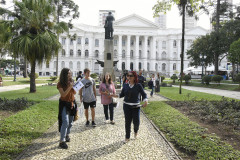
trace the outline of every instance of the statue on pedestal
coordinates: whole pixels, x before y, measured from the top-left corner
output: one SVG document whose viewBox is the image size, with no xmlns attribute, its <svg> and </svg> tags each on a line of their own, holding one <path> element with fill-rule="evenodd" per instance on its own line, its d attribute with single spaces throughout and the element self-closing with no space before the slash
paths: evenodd
<svg viewBox="0 0 240 160">
<path fill-rule="evenodd" d="M 113 27 L 113 21 L 115 21 L 115 18 L 113 17 L 111 12 L 109 12 L 107 17 L 106 18 L 104 27 L 105 29 L 105 39 L 113 39 L 113 30 L 114 32 Z"/>
</svg>

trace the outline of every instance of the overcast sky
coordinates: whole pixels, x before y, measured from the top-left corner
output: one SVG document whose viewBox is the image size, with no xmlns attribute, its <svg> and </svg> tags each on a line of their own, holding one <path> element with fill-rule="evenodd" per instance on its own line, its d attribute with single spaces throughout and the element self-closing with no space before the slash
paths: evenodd
<svg viewBox="0 0 240 160">
<path fill-rule="evenodd" d="M 74 20 L 78 23 L 82 23 L 90 25 L 98 25 L 98 14 L 99 10 L 115 10 L 116 13 L 115 18 L 117 20 L 124 17 L 134 13 L 151 21 L 154 22 L 152 7 L 156 4 L 157 0 L 74 0 L 77 5 L 78 3 L 79 7 L 80 16 L 78 20 Z M 176 6 L 171 9 L 171 11 L 167 12 L 167 28 L 181 28 L 181 17 L 179 16 L 179 12 Z M 210 20 L 208 15 L 202 14 L 201 13 L 200 18 L 197 22 L 197 25 L 202 27 L 206 29 L 210 29 Z M 234 5 L 237 1 L 239 2 L 239 0 L 234 0 L 233 1 Z M 11 0 L 7 0 L 7 2 L 13 1 Z"/>
</svg>

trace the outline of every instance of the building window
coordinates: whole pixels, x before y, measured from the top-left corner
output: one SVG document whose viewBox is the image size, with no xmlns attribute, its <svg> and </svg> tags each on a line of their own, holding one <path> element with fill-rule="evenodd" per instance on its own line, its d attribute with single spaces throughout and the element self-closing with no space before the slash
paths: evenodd
<svg viewBox="0 0 240 160">
<path fill-rule="evenodd" d="M 142 41 L 140 39 L 139 41 L 139 46 L 141 46 L 142 45 Z"/>
<path fill-rule="evenodd" d="M 88 62 L 85 62 L 85 68 L 88 68 Z"/>
<path fill-rule="evenodd" d="M 164 71 L 165 73 L 166 69 L 166 64 L 164 62 L 162 65 L 162 71 Z"/>
<path fill-rule="evenodd" d="M 123 50 L 122 53 L 122 58 L 125 58 L 125 50 Z"/>
<path fill-rule="evenodd" d="M 173 66 L 173 70 L 176 70 L 176 63 L 174 63 Z"/>
<path fill-rule="evenodd" d="M 130 55 L 131 58 L 133 58 L 133 54 L 134 54 L 133 50 L 131 50 Z"/>
<path fill-rule="evenodd" d="M 61 63 L 61 68 L 65 68 L 65 62 L 63 60 Z"/>
<path fill-rule="evenodd" d="M 85 57 L 89 57 L 89 53 L 88 50 L 85 50 Z"/>
<path fill-rule="evenodd" d="M 134 44 L 134 40 L 131 40 L 131 46 L 135 45 Z"/>
<path fill-rule="evenodd" d="M 56 63 L 58 62 L 54 61 L 54 69 L 56 69 Z"/>
<path fill-rule="evenodd" d="M 81 39 L 82 38 L 78 37 L 77 42 L 77 44 L 81 44 Z"/>
<path fill-rule="evenodd" d="M 147 53 L 147 57 L 148 55 L 147 59 L 150 59 L 150 51 L 148 49 Z"/>
<path fill-rule="evenodd" d="M 166 41 L 163 41 L 162 44 L 162 49 L 166 49 Z"/>
<path fill-rule="evenodd" d="M 79 60 L 77 63 L 77 69 L 80 70 L 81 66 Z"/>
<path fill-rule="evenodd" d="M 151 64 L 147 63 L 147 71 L 150 71 L 150 65 Z"/>
<path fill-rule="evenodd" d="M 149 47 L 150 43 L 150 40 L 149 39 L 147 41 Z"/>
<path fill-rule="evenodd" d="M 114 58 L 117 58 L 117 50 L 114 50 Z"/>
<path fill-rule="evenodd" d="M 114 46 L 117 46 L 117 41 L 118 43 L 117 39 L 114 39 Z"/>
<path fill-rule="evenodd" d="M 139 63 L 139 67 L 138 67 L 140 71 L 142 69 L 142 65 L 140 61 Z"/>
<path fill-rule="evenodd" d="M 125 62 L 122 62 L 122 71 L 126 70 L 125 69 Z"/>
<path fill-rule="evenodd" d="M 166 59 L 166 52 L 164 50 L 162 53 L 162 59 Z"/>
<path fill-rule="evenodd" d="M 79 48 L 78 53 L 79 58 L 81 55 L 81 50 Z"/>
<path fill-rule="evenodd" d="M 70 54 L 71 58 L 73 55 L 73 51 L 74 50 L 70 49 Z"/>
<path fill-rule="evenodd" d="M 65 45 L 66 43 L 66 38 L 62 38 L 62 45 Z"/>
<path fill-rule="evenodd" d="M 123 46 L 127 45 L 125 44 L 125 40 L 122 40 L 122 46 Z"/>
<path fill-rule="evenodd" d="M 173 47 L 176 48 L 177 46 L 177 41 L 175 39 L 173 42 Z"/>
<path fill-rule="evenodd" d="M 65 49 L 62 49 L 62 56 L 65 56 L 66 52 L 65 54 Z"/>
<path fill-rule="evenodd" d="M 139 57 L 141 60 L 142 57 L 142 53 L 140 49 L 139 51 Z"/>
<path fill-rule="evenodd" d="M 49 61 L 47 61 L 46 64 L 46 68 L 49 68 Z"/>
<path fill-rule="evenodd" d="M 85 38 L 85 45 L 88 45 L 89 43 L 89 39 L 87 38 Z"/>
<path fill-rule="evenodd" d="M 73 45 L 73 41 L 75 40 L 71 39 L 70 40 L 70 45 Z"/>
<path fill-rule="evenodd" d="M 130 70 L 133 71 L 133 62 L 131 62 L 130 65 Z"/>
<path fill-rule="evenodd" d="M 69 68 L 72 69 L 73 69 L 73 62 L 71 60 L 69 63 Z"/>
<path fill-rule="evenodd" d="M 156 62 L 155 67 L 155 71 L 158 71 L 158 64 Z"/>
<path fill-rule="evenodd" d="M 95 57 L 98 58 L 99 56 L 99 51 L 97 50 L 95 50 Z"/>
<path fill-rule="evenodd" d="M 99 40 L 97 39 L 95 39 L 95 47 L 99 47 Z"/>
</svg>

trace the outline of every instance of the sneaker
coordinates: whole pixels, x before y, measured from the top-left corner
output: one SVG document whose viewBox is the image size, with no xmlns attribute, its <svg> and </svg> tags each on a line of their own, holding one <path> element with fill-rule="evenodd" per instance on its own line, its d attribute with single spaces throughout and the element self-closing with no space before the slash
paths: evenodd
<svg viewBox="0 0 240 160">
<path fill-rule="evenodd" d="M 134 137 L 136 140 L 137 136 L 137 133 L 134 133 Z"/>
<path fill-rule="evenodd" d="M 68 134 L 66 137 L 66 142 L 70 142 L 70 138 Z"/>
<path fill-rule="evenodd" d="M 110 124 L 114 125 L 116 123 L 114 121 L 110 121 Z"/>
<path fill-rule="evenodd" d="M 59 147 L 63 149 L 68 149 L 68 144 L 67 146 L 66 142 L 60 142 Z"/>
<path fill-rule="evenodd" d="M 131 140 L 129 139 L 125 139 L 124 143 L 126 144 L 127 143 Z"/>
<path fill-rule="evenodd" d="M 106 120 L 105 123 L 108 124 L 109 122 L 109 120 Z"/>
<path fill-rule="evenodd" d="M 92 121 L 92 126 L 95 127 L 96 127 L 96 125 L 94 121 Z"/>
<path fill-rule="evenodd" d="M 85 125 L 85 126 L 89 126 L 90 122 L 88 120 Z"/>
</svg>

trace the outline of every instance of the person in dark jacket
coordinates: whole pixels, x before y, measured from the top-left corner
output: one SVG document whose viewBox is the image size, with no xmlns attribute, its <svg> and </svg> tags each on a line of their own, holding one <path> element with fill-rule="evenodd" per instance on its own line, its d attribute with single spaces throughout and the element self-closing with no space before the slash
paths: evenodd
<svg viewBox="0 0 240 160">
<path fill-rule="evenodd" d="M 134 71 L 129 71 L 127 75 L 129 82 L 125 84 L 123 84 L 123 87 L 120 94 L 118 96 L 116 95 L 111 95 L 114 97 L 120 97 L 120 98 L 124 97 L 123 107 L 125 119 L 125 131 L 126 133 L 125 138 L 125 142 L 128 142 L 130 139 L 131 126 L 131 122 L 133 121 L 134 127 L 134 136 L 136 139 L 139 128 L 140 120 L 140 106 L 141 108 L 139 94 L 141 94 L 143 98 L 144 104 L 141 106 L 146 107 L 147 105 L 147 95 L 144 90 L 141 84 L 138 83 L 138 77 L 136 72 Z"/>
<path fill-rule="evenodd" d="M 60 128 L 60 145 L 59 143 L 60 148 L 66 149 L 68 148 L 68 144 L 67 146 L 66 142 L 70 142 L 70 140 L 69 136 L 72 125 L 74 119 L 74 115 L 71 114 L 74 109 L 75 105 L 74 103 L 75 99 L 74 95 L 76 94 L 75 90 L 73 89 L 73 85 L 72 74 L 69 68 L 63 68 L 60 75 L 59 81 L 57 85 L 57 89 L 58 89 L 60 94 L 59 107 L 59 117 L 58 117 L 60 124 L 59 122 Z"/>
</svg>

